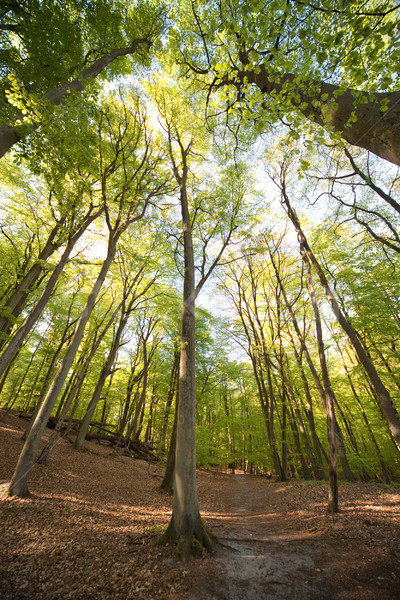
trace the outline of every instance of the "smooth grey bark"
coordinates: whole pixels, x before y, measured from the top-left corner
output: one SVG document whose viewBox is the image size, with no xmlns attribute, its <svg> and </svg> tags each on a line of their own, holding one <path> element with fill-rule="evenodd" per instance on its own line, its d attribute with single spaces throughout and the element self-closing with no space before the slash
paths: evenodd
<svg viewBox="0 0 400 600">
<path fill-rule="evenodd" d="M 12 337 L 0 357 L 0 377 L 10 363 L 23 342 L 36 323 L 50 298 L 59 277 L 68 261 L 70 255 L 76 243 L 87 228 L 99 215 L 101 211 L 98 211 L 97 213 L 87 216 L 79 228 L 69 240 L 60 260 L 54 269 L 41 295 L 36 304 L 22 325 Z"/>
<path fill-rule="evenodd" d="M 378 399 L 385 419 L 398 451 L 400 454 L 400 421 L 390 395 L 383 383 L 376 369 L 366 352 L 356 332 L 340 308 L 338 303 L 329 285 L 324 272 L 311 249 L 295 212 L 292 208 L 286 190 L 285 182 L 283 177 L 280 185 L 283 199 L 286 211 L 296 230 L 305 254 L 315 270 L 317 274 L 326 297 L 338 322 L 347 335 L 354 349 L 370 380 Z"/>
<path fill-rule="evenodd" d="M 87 82 L 95 78 L 112 62 L 119 57 L 134 54 L 141 44 L 151 45 L 150 40 L 144 38 L 133 41 L 130 47 L 115 49 L 105 54 L 97 60 L 88 68 L 82 71 L 78 77 L 71 82 L 50 91 L 42 97 L 43 111 L 47 105 L 56 106 L 62 103 L 62 102 L 70 93 L 83 91 Z M 3 124 L 0 128 L 0 158 L 4 156 L 15 144 L 24 139 L 33 131 L 39 127 L 40 123 L 41 113 L 32 113 L 27 116 L 21 115 L 16 119 L 12 125 Z"/>
<path fill-rule="evenodd" d="M 180 362 L 178 418 L 175 459 L 173 514 L 166 535 L 174 541 L 178 540 L 182 547 L 178 548 L 179 555 L 184 558 L 189 556 L 195 551 L 194 538 L 202 545 L 206 542 L 206 535 L 200 517 L 197 490 L 196 474 L 195 411 L 195 299 L 194 260 L 191 221 L 189 212 L 186 188 L 187 168 L 184 164 L 183 176 L 179 178 L 184 244 L 184 265 L 185 263 Z M 183 158 L 186 163 L 187 154 L 183 153 Z"/>
<path fill-rule="evenodd" d="M 31 472 L 40 441 L 47 423 L 72 364 L 82 340 L 87 322 L 93 309 L 96 300 L 116 252 L 117 236 L 110 233 L 107 255 L 102 265 L 101 269 L 83 310 L 77 323 L 74 334 L 63 360 L 46 396 L 44 400 L 21 453 L 8 489 L 8 495 L 23 497 L 29 495 L 28 485 Z"/>
<path fill-rule="evenodd" d="M 187 160 L 191 149 L 191 141 L 185 149 L 179 137 L 177 141 L 180 147 L 182 163 L 182 170 L 180 174 L 172 155 L 172 141 L 170 136 L 170 148 L 175 177 L 179 185 L 183 235 L 184 257 L 184 280 L 179 381 L 179 402 L 177 408 L 177 423 L 174 480 L 174 496 L 172 517 L 166 532 L 161 538 L 161 542 L 178 542 L 177 555 L 185 559 L 193 555 L 200 555 L 204 547 L 210 551 L 214 551 L 214 542 L 205 528 L 200 516 L 198 500 L 196 474 L 196 408 L 195 385 L 195 299 L 200 287 L 195 288 L 195 272 L 192 227 L 187 192 L 188 164 Z M 198 283 L 203 285 L 210 272 Z"/>
<path fill-rule="evenodd" d="M 227 82 L 240 88 L 244 81 L 255 85 L 264 94 L 277 98 L 289 99 L 291 105 L 311 121 L 340 134 L 343 139 L 351 144 L 365 149 L 395 164 L 400 166 L 400 92 L 391 92 L 371 93 L 363 91 L 343 88 L 337 85 L 315 80 L 308 80 L 303 76 L 298 76 L 292 73 L 283 74 L 271 72 L 267 63 L 258 65 L 259 73 L 253 69 L 238 71 L 236 81 L 227 78 Z M 240 52 L 240 59 L 244 65 L 249 64 L 246 52 Z M 382 101 L 388 101 L 387 107 L 382 111 Z M 351 114 L 356 117 L 355 122 L 349 122 Z"/>
</svg>

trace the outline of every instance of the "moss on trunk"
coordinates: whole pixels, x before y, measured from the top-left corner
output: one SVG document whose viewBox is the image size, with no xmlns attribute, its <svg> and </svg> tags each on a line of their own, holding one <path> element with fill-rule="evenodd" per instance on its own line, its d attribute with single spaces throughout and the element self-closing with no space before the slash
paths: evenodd
<svg viewBox="0 0 400 600">
<path fill-rule="evenodd" d="M 185 561 L 193 558 L 202 556 L 204 550 L 213 553 L 216 549 L 216 536 L 209 530 L 205 526 L 199 514 L 194 523 L 187 526 L 184 531 L 178 535 L 173 516 L 167 529 L 158 542 L 159 545 L 176 545 L 175 554 L 176 558 Z"/>
</svg>

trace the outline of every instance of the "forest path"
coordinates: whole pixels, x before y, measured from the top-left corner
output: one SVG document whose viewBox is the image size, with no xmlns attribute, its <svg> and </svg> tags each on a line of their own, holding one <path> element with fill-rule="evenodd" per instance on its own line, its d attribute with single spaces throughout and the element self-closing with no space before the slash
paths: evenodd
<svg viewBox="0 0 400 600">
<path fill-rule="evenodd" d="M 231 476 L 232 493 L 230 514 L 208 519 L 209 524 L 218 537 L 218 552 L 216 557 L 204 560 L 202 565 L 203 577 L 198 573 L 195 589 L 190 591 L 189 598 L 213 600 L 297 600 L 315 598 L 332 598 L 323 592 L 325 579 L 330 577 L 329 571 L 319 569 L 315 563 L 315 549 L 312 536 L 302 533 L 288 532 L 285 522 L 274 513 L 266 510 L 269 504 L 265 489 L 256 489 L 254 477 L 242 474 Z"/>
<path fill-rule="evenodd" d="M 112 453 L 109 445 L 87 442 L 88 452 L 77 453 L 65 438 L 56 444 L 46 467 L 39 465 L 34 470 L 31 482 L 32 497 L 27 499 L 8 498 L 0 493 L 0 600 L 164 600 L 400 600 L 400 484 L 388 486 L 376 483 L 339 483 L 340 513 L 327 516 L 327 482 L 292 480 L 283 483 L 260 476 L 224 474 L 209 470 L 198 470 L 198 486 L 201 512 L 206 524 L 219 538 L 218 553 L 185 563 L 172 560 L 173 548 L 156 545 L 161 532 L 171 519 L 171 496 L 158 490 L 165 470 L 161 466 Z M 11 413 L 4 422 L 0 420 L 0 492 L 10 478 L 22 447 L 21 434 L 26 423 Z"/>
</svg>

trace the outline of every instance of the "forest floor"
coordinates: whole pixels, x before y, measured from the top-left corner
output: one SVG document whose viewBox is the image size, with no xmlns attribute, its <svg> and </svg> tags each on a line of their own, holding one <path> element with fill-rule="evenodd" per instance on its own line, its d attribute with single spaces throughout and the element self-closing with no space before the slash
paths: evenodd
<svg viewBox="0 0 400 600">
<path fill-rule="evenodd" d="M 173 549 L 155 545 L 171 514 L 171 497 L 158 491 L 163 473 L 163 464 L 150 463 L 120 455 L 112 456 L 110 446 L 89 441 L 85 453 L 76 453 L 68 440 L 62 439 L 55 447 L 46 466 L 35 466 L 30 485 L 32 497 L 28 499 L 9 498 L 0 493 L 0 600 L 129 600 L 313 600 L 400 600 L 400 485 L 362 484 L 340 484 L 340 514 L 326 515 L 327 483 L 290 481 L 282 483 L 251 475 L 232 475 L 202 471 L 198 473 L 199 497 L 203 519 L 219 538 L 218 553 L 185 563 L 173 560 Z M 0 488 L 4 490 L 15 466 L 22 444 L 20 438 L 27 421 L 9 414 L 0 424 Z"/>
</svg>

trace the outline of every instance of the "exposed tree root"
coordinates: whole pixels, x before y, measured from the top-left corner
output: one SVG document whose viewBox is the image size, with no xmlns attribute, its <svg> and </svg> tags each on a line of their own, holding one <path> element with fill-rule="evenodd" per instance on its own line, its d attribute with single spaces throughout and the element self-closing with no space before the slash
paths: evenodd
<svg viewBox="0 0 400 600">
<path fill-rule="evenodd" d="M 158 542 L 159 545 L 176 545 L 176 549 L 175 554 L 176 558 L 186 561 L 192 558 L 202 556 L 204 549 L 213 554 L 216 550 L 216 537 L 209 529 L 208 531 L 199 515 L 195 522 L 190 525 L 185 527 L 184 531 L 178 532 L 174 522 L 173 516 L 167 529 Z"/>
</svg>

